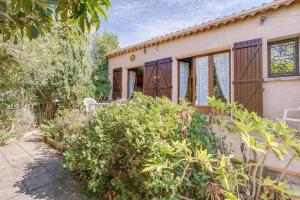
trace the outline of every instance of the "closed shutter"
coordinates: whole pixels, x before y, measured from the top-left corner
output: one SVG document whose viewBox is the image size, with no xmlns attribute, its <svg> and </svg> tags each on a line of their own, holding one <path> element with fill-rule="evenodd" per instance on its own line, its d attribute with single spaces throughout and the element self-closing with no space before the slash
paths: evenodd
<svg viewBox="0 0 300 200">
<path fill-rule="evenodd" d="M 112 96 L 113 100 L 120 99 L 122 96 L 122 69 L 120 68 L 116 69 L 114 69 L 113 72 L 113 92 Z"/>
<path fill-rule="evenodd" d="M 250 111 L 253 111 L 257 113 L 261 116 L 263 115 L 263 90 L 262 83 L 263 85 L 262 70 L 262 38 L 257 39 L 235 43 L 233 48 L 234 54 L 234 100 L 242 105 Z"/>
<path fill-rule="evenodd" d="M 153 97 L 160 97 L 165 96 L 171 99 L 172 87 L 172 59 L 170 58 L 164 58 L 166 59 L 162 59 L 145 63 L 144 74 L 144 95 L 152 96 Z"/>
</svg>

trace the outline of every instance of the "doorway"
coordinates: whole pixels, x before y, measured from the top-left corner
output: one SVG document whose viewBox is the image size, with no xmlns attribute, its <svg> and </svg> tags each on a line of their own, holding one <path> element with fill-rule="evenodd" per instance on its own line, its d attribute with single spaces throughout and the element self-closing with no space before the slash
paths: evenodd
<svg viewBox="0 0 300 200">
<path fill-rule="evenodd" d="M 144 84 L 143 82 L 144 76 L 144 67 L 136 67 L 138 68 L 133 68 L 128 70 L 128 86 L 127 95 L 128 99 L 131 99 L 133 96 L 135 92 L 143 92 L 143 88 Z"/>
</svg>

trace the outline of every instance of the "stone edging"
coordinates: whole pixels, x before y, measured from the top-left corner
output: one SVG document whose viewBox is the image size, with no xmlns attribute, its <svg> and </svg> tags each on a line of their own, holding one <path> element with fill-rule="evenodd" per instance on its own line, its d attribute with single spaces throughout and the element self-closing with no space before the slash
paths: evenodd
<svg viewBox="0 0 300 200">
<path fill-rule="evenodd" d="M 43 136 L 43 141 L 50 146 L 58 151 L 59 154 L 62 154 L 65 148 L 65 146 L 59 142 L 56 141 L 49 137 L 45 136 Z"/>
</svg>

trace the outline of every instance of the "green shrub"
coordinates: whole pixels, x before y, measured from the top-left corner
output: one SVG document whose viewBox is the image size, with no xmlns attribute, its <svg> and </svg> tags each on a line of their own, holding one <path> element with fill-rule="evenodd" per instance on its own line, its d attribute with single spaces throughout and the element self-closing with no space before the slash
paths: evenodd
<svg viewBox="0 0 300 200">
<path fill-rule="evenodd" d="M 227 104 L 213 97 L 208 100 L 213 109 L 213 117 L 212 122 L 222 126 L 218 128 L 228 130 L 230 134 L 236 133 L 240 138 L 234 142 L 240 142 L 240 155 L 239 164 L 233 169 L 236 171 L 236 175 L 231 177 L 227 176 L 227 180 L 232 183 L 230 188 L 223 187 L 226 191 L 231 193 L 233 199 L 245 199 L 249 200 L 270 199 L 289 199 L 289 195 L 295 195 L 295 192 L 290 189 L 284 177 L 289 167 L 293 161 L 300 158 L 300 139 L 297 134 L 296 130 L 289 128 L 287 123 L 279 120 L 273 121 L 260 117 L 254 112 L 250 112 L 241 105 L 237 104 L 238 103 Z M 284 163 L 283 171 L 276 177 L 265 177 L 263 172 L 267 169 L 268 171 L 268 160 L 274 160 L 274 158 Z"/>
<path fill-rule="evenodd" d="M 49 137 L 55 140 L 63 143 L 66 145 L 65 137 L 80 132 L 86 125 L 89 120 L 91 120 L 91 117 L 87 115 L 79 109 L 66 109 L 58 111 L 58 115 L 52 120 L 47 122 L 48 123 L 42 126 L 41 127 L 41 131 L 44 136 Z"/>
<path fill-rule="evenodd" d="M 0 145 L 2 145 L 6 144 L 9 140 L 9 139 L 13 138 L 10 136 L 12 135 L 7 132 L 8 131 L 2 130 L 0 130 Z"/>
<path fill-rule="evenodd" d="M 130 101 L 126 101 L 120 104 L 112 104 L 105 108 L 97 110 L 96 119 L 88 124 L 83 131 L 79 131 L 66 139 L 70 147 L 64 153 L 65 161 L 64 165 L 79 175 L 81 179 L 87 183 L 87 189 L 107 198 L 120 199 L 166 199 L 177 198 L 181 195 L 188 193 L 191 198 L 198 198 L 203 197 L 204 190 L 208 183 L 210 178 L 207 171 L 200 165 L 195 162 L 189 165 L 188 174 L 186 167 L 184 160 L 180 152 L 181 147 L 187 147 L 186 152 L 191 152 L 194 156 L 199 148 L 206 149 L 213 154 L 216 152 L 215 146 L 218 146 L 218 141 L 213 134 L 208 128 L 204 128 L 207 120 L 199 115 L 194 115 L 194 120 L 190 119 L 194 112 L 193 108 L 188 107 L 183 101 L 177 105 L 172 103 L 166 98 L 152 98 L 138 94 Z M 177 149 L 175 154 L 171 156 L 169 148 Z M 184 180 L 180 179 L 184 173 Z"/>
</svg>

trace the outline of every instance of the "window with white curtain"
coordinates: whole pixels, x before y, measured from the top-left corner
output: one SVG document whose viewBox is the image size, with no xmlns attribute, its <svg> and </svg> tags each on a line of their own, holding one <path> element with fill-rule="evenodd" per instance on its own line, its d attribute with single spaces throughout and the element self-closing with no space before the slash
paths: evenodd
<svg viewBox="0 0 300 200">
<path fill-rule="evenodd" d="M 196 78 L 196 92 L 195 97 L 196 95 L 195 104 L 197 106 L 207 106 L 208 104 L 209 89 L 209 57 L 207 56 L 203 57 L 200 57 L 196 58 L 196 74 L 195 72 Z"/>
<path fill-rule="evenodd" d="M 179 98 L 182 99 L 186 99 L 188 96 L 188 89 L 189 71 L 189 67 L 190 67 L 188 62 L 180 62 L 179 65 Z"/>
<path fill-rule="evenodd" d="M 215 76 L 217 79 L 216 84 L 218 88 L 221 92 L 220 97 L 221 95 L 224 99 L 224 100 L 228 102 L 229 100 L 229 75 L 230 59 L 230 55 L 227 51 L 227 53 L 215 54 L 213 57 L 214 64 L 215 68 Z"/>
<path fill-rule="evenodd" d="M 129 97 L 130 99 L 133 95 L 135 87 L 136 76 L 136 72 L 134 71 L 129 71 Z"/>
</svg>

